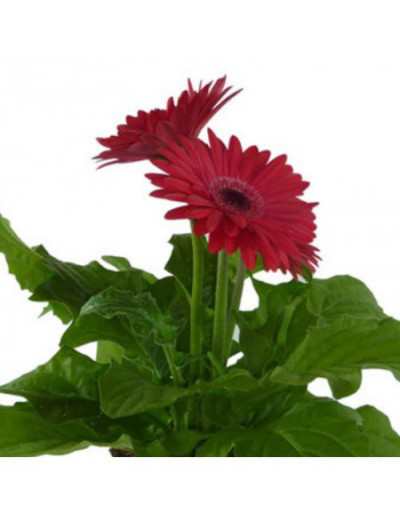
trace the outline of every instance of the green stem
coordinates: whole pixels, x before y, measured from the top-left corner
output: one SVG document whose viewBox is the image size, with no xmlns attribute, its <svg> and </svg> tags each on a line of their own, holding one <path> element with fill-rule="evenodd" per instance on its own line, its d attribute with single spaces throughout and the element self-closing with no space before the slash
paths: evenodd
<svg viewBox="0 0 400 514">
<path fill-rule="evenodd" d="M 191 366 L 191 378 L 193 382 L 200 377 L 201 370 L 200 359 L 202 351 L 202 293 L 204 269 L 202 243 L 201 238 L 194 234 L 192 225 L 192 239 L 193 261 L 192 289 L 191 306 L 191 311 L 190 352 L 194 360 Z"/>
<path fill-rule="evenodd" d="M 228 295 L 228 255 L 223 251 L 221 251 L 218 256 L 218 263 L 217 278 L 215 302 L 212 350 L 214 355 L 222 365 L 225 365 L 225 348 L 226 326 L 227 317 Z"/>
<path fill-rule="evenodd" d="M 184 380 L 182 376 L 181 372 L 177 366 L 176 366 L 173 353 L 173 349 L 168 345 L 164 345 L 163 348 L 164 352 L 174 383 L 178 385 L 178 386 L 182 386 L 184 384 Z"/>
<path fill-rule="evenodd" d="M 225 371 L 225 369 L 220 362 L 216 358 L 212 352 L 208 352 L 207 355 L 211 363 L 218 375 L 223 375 Z"/>
<path fill-rule="evenodd" d="M 231 351 L 232 342 L 234 331 L 236 324 L 236 316 L 239 309 L 244 286 L 245 276 L 245 267 L 242 259 L 239 259 L 234 286 L 231 299 L 228 322 L 228 325 L 226 337 L 226 349 L 225 358 L 228 359 L 230 355 Z"/>
<path fill-rule="evenodd" d="M 164 345 L 163 348 L 170 372 L 174 383 L 179 386 L 183 386 L 185 381 L 184 380 L 180 370 L 175 364 L 173 348 L 168 345 Z M 182 413 L 177 404 L 171 406 L 171 412 L 175 427 L 176 431 L 186 428 L 185 423 L 185 412 Z"/>
</svg>

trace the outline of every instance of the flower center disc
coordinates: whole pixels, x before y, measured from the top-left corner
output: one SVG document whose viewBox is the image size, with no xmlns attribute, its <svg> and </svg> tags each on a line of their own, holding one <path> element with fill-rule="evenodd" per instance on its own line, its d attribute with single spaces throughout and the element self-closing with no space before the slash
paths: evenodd
<svg viewBox="0 0 400 514">
<path fill-rule="evenodd" d="M 230 188 L 222 188 L 219 193 L 223 202 L 238 211 L 245 212 L 251 209 L 251 203 L 250 201 L 243 192 Z"/>
<path fill-rule="evenodd" d="M 258 191 L 250 185 L 237 178 L 227 177 L 218 177 L 210 184 L 210 191 L 213 197 L 220 208 L 228 212 L 244 214 L 248 217 L 253 217 L 261 215 L 264 207 L 264 200 Z"/>
</svg>

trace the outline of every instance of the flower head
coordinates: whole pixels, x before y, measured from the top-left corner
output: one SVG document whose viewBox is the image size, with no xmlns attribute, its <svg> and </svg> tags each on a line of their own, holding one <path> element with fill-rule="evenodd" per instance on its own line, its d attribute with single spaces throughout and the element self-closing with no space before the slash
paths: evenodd
<svg viewBox="0 0 400 514">
<path fill-rule="evenodd" d="M 104 162 L 100 167 L 116 163 L 132 162 L 147 159 L 155 158 L 160 155 L 161 148 L 170 140 L 175 140 L 180 135 L 196 138 L 207 123 L 227 102 L 240 92 L 240 90 L 227 95 L 232 87 L 225 87 L 226 77 L 222 77 L 214 82 L 210 82 L 205 85 L 200 84 L 198 90 L 194 89 L 190 80 L 188 80 L 188 88 L 182 92 L 176 103 L 172 97 L 168 100 L 166 109 L 155 109 L 148 112 L 138 111 L 136 116 L 126 116 L 126 123 L 117 127 L 117 134 L 96 140 L 107 149 L 95 157 Z"/>
<path fill-rule="evenodd" d="M 312 211 L 316 203 L 308 203 L 299 198 L 309 184 L 286 163 L 286 156 L 282 155 L 270 160 L 270 151 L 260 151 L 255 145 L 243 150 L 237 137 L 231 137 L 228 147 L 209 129 L 209 145 L 197 139 L 181 137 L 178 142 L 172 142 L 160 152 L 163 159 L 157 159 L 152 162 L 165 173 L 151 173 L 146 176 L 159 188 L 153 192 L 153 196 L 186 204 L 171 210 L 166 214 L 166 219 L 194 219 L 194 230 L 197 235 L 209 234 L 209 250 L 214 253 L 224 250 L 230 255 L 238 249 L 247 268 L 254 269 L 258 254 L 262 257 L 265 269 L 289 271 L 295 276 L 305 267 L 314 270 L 318 261 L 317 250 L 311 243 L 315 236 L 315 217 Z"/>
</svg>

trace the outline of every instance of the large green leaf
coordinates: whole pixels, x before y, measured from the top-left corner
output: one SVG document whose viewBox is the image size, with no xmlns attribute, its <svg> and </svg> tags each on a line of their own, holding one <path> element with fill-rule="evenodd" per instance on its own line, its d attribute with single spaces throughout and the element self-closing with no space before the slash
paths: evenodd
<svg viewBox="0 0 400 514">
<path fill-rule="evenodd" d="M 226 374 L 208 382 L 203 381 L 186 388 L 168 384 L 161 384 L 154 381 L 153 375 L 140 368 L 133 362 L 124 361 L 119 365 L 113 363 L 100 379 L 101 404 L 103 412 L 112 418 L 127 416 L 168 406 L 173 404 L 180 398 L 188 396 L 200 396 L 212 398 L 215 403 L 216 394 L 233 396 L 239 392 L 249 392 L 258 388 L 258 382 L 245 370 L 235 369 L 229 370 Z"/>
<path fill-rule="evenodd" d="M 190 353 L 190 306 L 187 300 L 185 292 L 180 282 L 174 276 L 169 276 L 155 282 L 151 287 L 149 291 L 156 301 L 161 311 L 169 316 L 178 330 L 177 334 L 176 349 L 182 352 Z"/>
<path fill-rule="evenodd" d="M 327 326 L 345 316 L 357 319 L 370 320 L 379 320 L 385 317 L 370 290 L 360 281 L 353 277 L 345 275 L 343 276 L 336 276 L 326 279 L 314 279 L 307 285 L 301 298 L 297 299 L 297 305 L 293 313 L 287 330 L 285 343 L 281 345 L 281 350 L 279 354 L 279 362 L 284 361 L 287 357 L 303 340 L 311 328 L 316 327 Z"/>
<path fill-rule="evenodd" d="M 171 405 L 179 398 L 187 395 L 187 389 L 179 388 L 169 384 L 157 384 L 153 382 L 152 375 L 137 367 L 132 363 L 125 362 L 120 365 L 112 364 L 99 381 L 100 387 L 100 401 L 103 412 L 108 416 L 112 418 L 119 418 L 150 411 Z"/>
<path fill-rule="evenodd" d="M 387 416 L 372 406 L 363 406 L 357 409 L 358 414 L 362 417 L 364 430 L 368 435 L 368 448 L 366 451 L 366 456 L 377 457 L 385 456 L 386 457 L 400 457 L 400 437 L 393 429 Z"/>
<path fill-rule="evenodd" d="M 43 246 L 30 248 L 21 241 L 12 229 L 9 222 L 0 215 L 0 251 L 5 255 L 10 272 L 14 275 L 23 289 L 28 289 L 33 293 L 31 300 L 41 302 L 47 302 L 49 306 L 44 309 L 44 313 L 51 311 L 65 323 L 77 316 L 82 306 L 92 296 L 111 286 L 138 293 L 147 290 L 156 279 L 153 275 L 127 265 L 123 266 L 122 258 L 116 257 L 106 257 L 105 260 L 117 267 L 117 271 L 110 270 L 104 267 L 97 262 L 92 262 L 86 265 L 79 265 L 61 261 L 51 256 Z"/>
<path fill-rule="evenodd" d="M 101 315 L 91 314 L 78 316 L 63 334 L 61 341 L 61 346 L 77 347 L 90 342 L 94 342 L 106 339 L 119 344 L 124 347 L 129 347 L 130 351 L 134 350 L 135 343 L 132 339 L 132 335 L 129 330 L 128 322 L 117 317 L 112 319 L 104 318 Z"/>
<path fill-rule="evenodd" d="M 362 408 L 358 412 L 329 399 L 311 398 L 297 404 L 283 416 L 272 423 L 268 423 L 258 428 L 236 436 L 235 447 L 235 455 L 240 456 L 302 456 L 335 457 L 375 456 L 400 456 L 400 438 L 392 429 L 385 416 L 374 409 Z"/>
<path fill-rule="evenodd" d="M 75 318 L 78 315 L 82 306 L 93 296 L 106 289 L 111 286 L 137 293 L 145 291 L 152 283 L 146 278 L 148 274 L 140 270 L 133 269 L 122 271 L 114 271 L 105 268 L 95 261 L 85 265 L 79 265 L 61 261 L 49 255 L 42 246 L 36 249 L 45 258 L 48 265 L 53 270 L 53 276 L 47 281 L 38 287 L 31 298 L 34 301 L 45 301 L 58 302 L 67 305 Z"/>
<path fill-rule="evenodd" d="M 201 381 L 191 386 L 188 390 L 188 394 L 196 396 L 192 400 L 193 410 L 201 412 L 203 421 L 208 429 L 223 428 L 240 425 L 244 417 L 241 412 L 235 409 L 235 400 L 241 395 L 249 397 L 257 392 L 259 385 L 258 381 L 246 370 L 242 369 L 229 369 L 222 375 L 210 381 Z"/>
<path fill-rule="evenodd" d="M 119 437 L 117 432 L 106 430 L 101 432 L 81 420 L 58 424 L 51 423 L 42 418 L 30 404 L 17 404 L 13 406 L 0 406 L 0 457 L 27 457 L 48 454 L 60 455 L 84 448 L 90 444 L 99 445 L 112 445 Z"/>
<path fill-rule="evenodd" d="M 119 316 L 128 319 L 132 333 L 139 338 L 147 337 L 148 333 L 155 333 L 158 341 L 167 343 L 173 342 L 176 336 L 176 328 L 173 324 L 171 318 L 160 310 L 156 302 L 150 293 L 136 294 L 130 291 L 126 291 L 113 288 L 108 288 L 98 295 L 92 297 L 82 308 L 80 313 L 82 316 L 95 314 L 107 319 L 112 319 Z"/>
<path fill-rule="evenodd" d="M 327 376 L 330 387 L 333 395 L 336 399 L 340 399 L 353 394 L 357 392 L 361 385 L 362 379 L 362 369 L 355 369 L 347 372 L 338 372 L 333 375 Z"/>
<path fill-rule="evenodd" d="M 307 394 L 306 387 L 302 386 L 289 386 L 271 382 L 268 375 L 259 381 L 257 388 L 248 391 L 236 392 L 233 397 L 232 406 L 236 419 L 239 419 L 242 425 L 249 426 L 257 425 L 263 422 L 277 419 L 281 417 L 297 403 L 303 401 Z"/>
<path fill-rule="evenodd" d="M 327 279 L 322 279 L 313 280 L 307 294 L 306 302 L 308 312 L 315 317 L 317 326 L 328 325 L 344 315 L 359 319 L 383 319 L 384 313 L 367 287 L 359 280 L 349 276 L 338 276 Z M 341 398 L 353 394 L 359 389 L 362 379 L 362 372 L 360 368 L 343 371 L 336 371 L 334 375 L 327 376 L 330 387 L 335 398 Z M 290 354 L 289 350 L 286 355 Z"/>
<path fill-rule="evenodd" d="M 400 322 L 390 318 L 381 320 L 361 319 L 347 317 L 343 316 L 329 325 L 311 329 L 302 342 L 282 365 L 276 368 L 272 374 L 272 379 L 281 382 L 293 384 L 305 384 L 311 381 L 316 377 L 328 377 L 343 376 L 354 371 L 369 368 L 377 368 L 386 369 L 396 372 L 400 372 Z"/>
<path fill-rule="evenodd" d="M 307 290 L 308 285 L 294 280 L 276 285 L 270 284 L 254 279 L 252 281 L 255 290 L 259 298 L 259 306 L 252 311 L 242 313 L 242 319 L 245 320 L 248 326 L 254 328 L 258 328 L 263 326 L 268 322 L 272 327 L 272 333 L 276 335 L 280 328 L 282 315 L 287 307 L 290 303 Z"/>
<path fill-rule="evenodd" d="M 244 363 L 257 377 L 278 366 L 272 377 L 283 382 L 291 384 L 304 384 L 318 376 L 322 376 L 328 379 L 334 395 L 338 398 L 352 394 L 359 388 L 361 381 L 361 369 L 370 365 L 354 365 L 355 355 L 349 362 L 343 361 L 341 367 L 338 360 L 333 368 L 326 369 L 320 366 L 324 361 L 331 350 L 324 345 L 319 344 L 325 336 L 329 337 L 329 330 L 336 335 L 338 327 L 342 328 L 344 338 L 346 329 L 354 327 L 373 326 L 383 320 L 385 316 L 369 289 L 361 281 L 349 276 L 338 276 L 327 279 L 314 279 L 305 284 L 293 281 L 275 286 L 254 281 L 255 288 L 260 298 L 260 305 L 256 310 L 240 314 L 239 320 L 241 332 L 240 343 L 245 356 Z M 303 375 L 303 379 L 294 380 L 284 377 L 284 372 L 295 368 Z M 313 344 L 309 343 L 318 335 L 318 340 Z M 309 369 L 308 378 L 304 376 Z"/>
<path fill-rule="evenodd" d="M 156 301 L 150 293 L 135 294 L 130 291 L 109 288 L 92 297 L 82 308 L 79 316 L 66 331 L 61 341 L 61 345 L 75 347 L 88 342 L 106 339 L 124 347 L 127 354 L 131 357 L 140 357 L 146 360 L 155 370 L 160 377 L 165 376 L 168 367 L 162 345 L 174 345 L 178 332 L 178 328 L 170 315 L 161 311 Z"/>
<path fill-rule="evenodd" d="M 253 279 L 254 287 L 259 297 L 259 306 L 253 311 L 239 313 L 238 320 L 240 331 L 240 347 L 244 354 L 246 366 L 257 376 L 261 376 L 271 367 L 275 364 L 278 352 L 287 339 L 287 330 L 295 309 L 298 303 L 298 299 L 304 293 L 308 286 L 302 283 L 294 281 L 278 285 L 267 284 Z"/>
<path fill-rule="evenodd" d="M 101 373 L 105 370 L 105 366 L 99 364 L 88 357 L 68 348 L 63 348 L 49 361 L 32 371 L 0 387 L 0 392 L 24 397 L 29 400 L 42 415 L 57 421 L 61 421 L 96 415 L 99 413 L 98 400 L 98 389 L 97 380 Z"/>
<path fill-rule="evenodd" d="M 307 306 L 309 311 L 318 318 L 318 325 L 328 324 L 340 317 L 347 315 L 363 319 L 382 319 L 384 314 L 370 290 L 359 280 L 353 277 L 344 275 L 345 276 L 337 276 L 327 279 L 313 279 L 307 291 Z"/>
<path fill-rule="evenodd" d="M 254 434 L 254 426 L 265 426 L 281 418 L 299 402 L 303 402 L 307 394 L 304 387 L 288 387 L 272 383 L 266 378 L 257 382 L 259 387 L 246 391 L 234 391 L 223 396 L 219 394 L 209 395 L 203 399 L 202 411 L 209 428 L 213 432 L 197 451 L 196 456 L 222 457 L 230 454 L 235 444 L 245 438 L 247 433 Z"/>
<path fill-rule="evenodd" d="M 22 289 L 26 289 L 33 291 L 41 284 L 50 278 L 52 272 L 44 258 L 34 250 L 30 248 L 21 241 L 12 229 L 8 220 L 0 215 L 0 252 L 4 254 L 8 264 L 9 270 L 16 278 Z"/>
</svg>

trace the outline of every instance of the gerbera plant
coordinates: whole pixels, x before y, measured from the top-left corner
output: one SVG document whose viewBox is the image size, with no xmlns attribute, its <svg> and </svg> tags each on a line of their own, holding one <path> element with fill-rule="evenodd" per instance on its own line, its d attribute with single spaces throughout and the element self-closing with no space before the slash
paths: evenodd
<svg viewBox="0 0 400 514">
<path fill-rule="evenodd" d="M 195 89 L 190 81 L 176 101 L 169 99 L 165 107 L 127 117 L 115 135 L 97 140 L 106 148 L 97 157 L 100 168 L 112 164 L 149 160 L 148 178 L 155 187 L 152 197 L 177 203 L 166 215 L 167 220 L 187 219 L 190 233 L 171 236 L 172 252 L 163 278 L 135 267 L 124 257 L 106 256 L 85 266 L 62 261 L 52 256 L 43 246 L 28 247 L 13 231 L 8 221 L 0 216 L 0 250 L 21 287 L 32 292 L 30 300 L 45 303 L 44 313 L 52 313 L 66 325 L 57 353 L 43 365 L 0 387 L 0 392 L 22 398 L 11 406 L 0 406 L 0 456 L 34 456 L 44 454 L 63 454 L 94 445 L 107 447 L 116 456 L 400 456 L 400 438 L 385 415 L 370 405 L 351 410 L 339 400 L 355 393 L 361 385 L 363 368 L 382 368 L 400 377 L 400 322 L 385 315 L 368 288 L 357 279 L 346 275 L 323 279 L 313 277 L 320 258 L 313 243 L 316 229 L 315 204 L 302 199 L 309 184 L 288 164 L 286 156 L 276 156 L 253 145 L 244 149 L 236 135 L 224 142 L 210 129 L 207 141 L 198 137 L 206 124 L 235 94 L 223 78 Z M 257 308 L 249 312 L 239 309 L 245 280 L 250 281 L 260 300 Z M 307 385 L 319 376 L 328 380 L 332 397 L 316 397 L 308 391 Z M 291 278 L 275 286 L 259 279 L 258 271 L 287 273 Z M 89 358 L 80 347 L 93 342 L 97 343 L 97 359 Z"/>
</svg>

